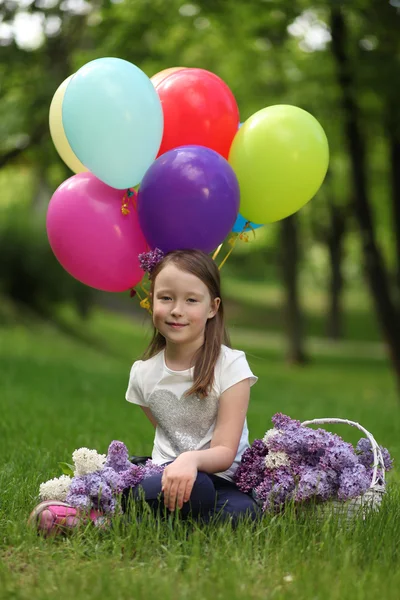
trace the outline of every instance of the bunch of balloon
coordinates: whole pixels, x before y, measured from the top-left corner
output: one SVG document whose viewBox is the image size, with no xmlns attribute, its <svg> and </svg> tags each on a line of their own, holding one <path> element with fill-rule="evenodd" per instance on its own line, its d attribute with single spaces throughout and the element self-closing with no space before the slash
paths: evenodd
<svg viewBox="0 0 400 600">
<path fill-rule="evenodd" d="M 47 219 L 48 239 L 58 260 L 70 274 L 86 284 L 107 291 L 123 291 L 136 286 L 143 277 L 137 255 L 149 249 L 158 248 L 164 252 L 176 249 L 196 248 L 208 253 L 218 248 L 233 233 L 238 238 L 242 232 L 285 217 L 301 208 L 315 193 L 323 180 L 328 165 L 328 145 L 322 127 L 308 112 L 294 106 L 273 106 L 262 109 L 240 125 L 238 107 L 232 91 L 216 74 L 197 68 L 175 67 L 161 71 L 150 79 L 135 65 L 117 58 L 101 58 L 86 64 L 62 84 L 55 94 L 50 109 L 50 131 L 59 154 L 75 174 L 58 188 L 51 199 Z"/>
</svg>

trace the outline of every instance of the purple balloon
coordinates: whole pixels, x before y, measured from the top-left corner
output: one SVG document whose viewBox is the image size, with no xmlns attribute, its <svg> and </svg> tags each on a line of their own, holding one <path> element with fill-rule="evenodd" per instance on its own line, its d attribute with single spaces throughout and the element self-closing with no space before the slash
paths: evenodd
<svg viewBox="0 0 400 600">
<path fill-rule="evenodd" d="M 165 253 L 178 249 L 198 249 L 208 253 L 217 247 L 231 231 L 238 215 L 240 196 L 238 181 L 232 168 L 226 160 L 215 151 L 205 147 L 192 145 L 176 148 L 167 152 L 161 156 L 150 166 L 140 185 L 137 206 L 140 226 L 148 243 L 151 248 L 159 248 Z"/>
</svg>

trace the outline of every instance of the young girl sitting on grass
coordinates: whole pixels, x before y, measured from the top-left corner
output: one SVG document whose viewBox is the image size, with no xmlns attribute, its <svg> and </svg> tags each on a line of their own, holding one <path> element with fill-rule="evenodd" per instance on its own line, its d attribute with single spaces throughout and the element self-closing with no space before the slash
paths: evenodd
<svg viewBox="0 0 400 600">
<path fill-rule="evenodd" d="M 182 518 L 192 517 L 207 521 L 213 514 L 235 522 L 245 516 L 254 519 L 260 512 L 252 497 L 239 491 L 234 482 L 233 477 L 244 451 L 249 445 L 246 417 L 251 387 L 257 380 L 250 369 L 244 353 L 230 348 L 225 326 L 219 271 L 215 263 L 208 255 L 196 250 L 179 250 L 168 253 L 151 271 L 151 300 L 154 329 L 153 337 L 143 359 L 135 362 L 131 370 L 126 400 L 140 406 L 155 428 L 155 435 L 152 458 L 156 464 L 166 465 L 164 471 L 146 478 L 135 488 L 125 491 L 124 496 L 143 496 L 155 513 L 179 509 Z M 49 501 L 31 515 L 39 528 L 49 532 L 61 525 L 73 527 L 80 522 L 80 514 L 75 508 Z M 93 520 L 99 515 L 93 512 Z"/>
</svg>

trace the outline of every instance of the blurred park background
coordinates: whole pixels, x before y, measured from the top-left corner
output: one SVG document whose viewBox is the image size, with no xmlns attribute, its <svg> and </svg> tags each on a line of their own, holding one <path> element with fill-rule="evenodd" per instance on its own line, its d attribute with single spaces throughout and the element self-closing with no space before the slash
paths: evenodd
<svg viewBox="0 0 400 600">
<path fill-rule="evenodd" d="M 246 342 L 255 348 L 278 348 L 282 359 L 312 370 L 314 355 L 324 353 L 355 359 L 364 357 L 389 364 L 394 388 L 400 380 L 400 38 L 400 1 L 338 0 L 202 0 L 194 3 L 181 0 L 1 0 L 0 7 L 0 317 L 2 328 L 39 320 L 51 321 L 60 329 L 82 336 L 95 310 L 116 310 L 142 323 L 148 316 L 129 295 L 100 293 L 73 280 L 56 261 L 49 246 L 45 226 L 46 207 L 58 185 L 72 174 L 58 156 L 49 135 L 48 112 L 53 94 L 62 81 L 88 61 L 105 56 L 121 57 L 139 66 L 150 76 L 165 68 L 177 66 L 200 67 L 215 72 L 229 85 L 238 102 L 242 122 L 257 110 L 273 104 L 294 104 L 312 113 L 326 130 L 331 152 L 329 172 L 317 196 L 296 215 L 260 229 L 245 242 L 239 242 L 223 270 L 229 322 L 236 343 Z"/>
<path fill-rule="evenodd" d="M 78 283 L 60 267 L 49 246 L 45 222 L 48 203 L 57 186 L 72 175 L 57 154 L 50 137 L 48 121 L 50 103 L 59 84 L 90 60 L 108 56 L 123 58 L 139 66 L 149 76 L 171 66 L 199 67 L 217 73 L 228 85 L 238 101 L 241 123 L 261 108 L 276 104 L 294 104 L 312 113 L 327 133 L 331 154 L 328 174 L 318 194 L 294 216 L 250 232 L 248 242 L 239 241 L 222 271 L 229 325 L 234 346 L 244 350 L 259 381 L 252 391 L 248 420 L 251 440 L 264 435 L 273 414 L 281 411 L 295 418 L 341 417 L 362 423 L 398 462 L 400 458 L 400 0 L 91 0 L 0 0 L 0 598 L 99 598 L 99 594 L 130 599 L 134 590 L 137 598 L 310 598 L 399 598 L 399 473 L 396 468 L 388 477 L 390 485 L 384 509 L 356 530 L 322 528 L 310 517 L 310 528 L 270 515 L 257 531 L 210 533 L 199 531 L 181 539 L 174 529 L 132 527 L 123 534 L 82 536 L 58 545 L 40 539 L 26 528 L 26 518 L 37 502 L 39 483 L 59 475 L 58 460 L 70 462 L 73 449 L 83 446 L 105 452 L 112 438 L 125 441 L 132 454 L 150 454 L 154 432 L 142 413 L 123 400 L 131 363 L 142 354 L 151 329 L 149 316 L 129 294 L 102 293 Z M 360 431 L 340 426 L 333 429 L 355 444 Z"/>
</svg>

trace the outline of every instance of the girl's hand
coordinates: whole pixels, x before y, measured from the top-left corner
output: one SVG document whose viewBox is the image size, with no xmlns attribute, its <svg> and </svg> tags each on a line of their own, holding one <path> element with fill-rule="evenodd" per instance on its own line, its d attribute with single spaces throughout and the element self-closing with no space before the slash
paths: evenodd
<svg viewBox="0 0 400 600">
<path fill-rule="evenodd" d="M 182 454 L 171 464 L 167 466 L 164 470 L 162 478 L 162 491 L 164 495 L 164 504 L 170 511 L 174 511 L 176 507 L 181 509 L 184 503 L 189 500 L 198 472 L 196 462 L 192 454 L 188 452 Z"/>
</svg>

